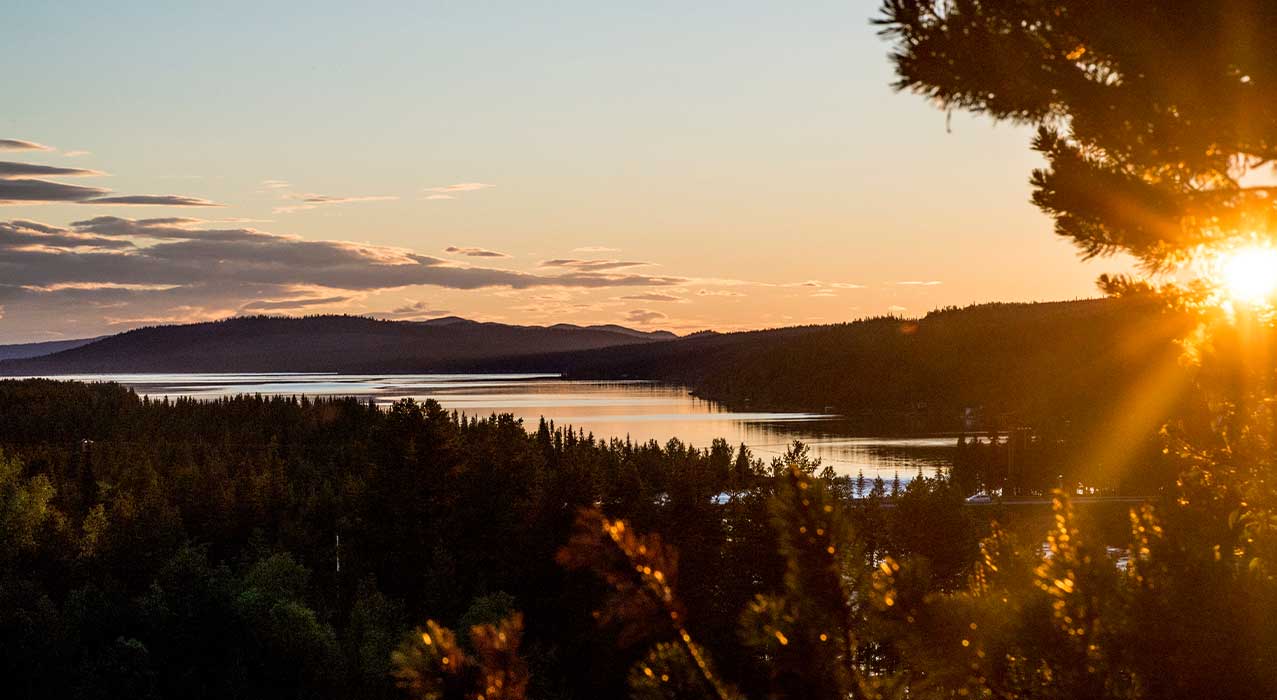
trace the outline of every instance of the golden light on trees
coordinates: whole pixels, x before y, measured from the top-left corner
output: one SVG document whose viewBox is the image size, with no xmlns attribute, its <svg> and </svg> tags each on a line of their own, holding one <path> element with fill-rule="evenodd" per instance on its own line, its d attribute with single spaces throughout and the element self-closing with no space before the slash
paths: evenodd
<svg viewBox="0 0 1277 700">
<path fill-rule="evenodd" d="M 1277 310 L 1277 244 L 1270 240 L 1256 237 L 1248 237 L 1232 243 L 1200 247 L 1185 270 L 1202 285 L 1207 294 L 1199 299 L 1207 306 L 1220 308 L 1231 318 L 1238 312 L 1261 318 L 1271 318 Z"/>
</svg>

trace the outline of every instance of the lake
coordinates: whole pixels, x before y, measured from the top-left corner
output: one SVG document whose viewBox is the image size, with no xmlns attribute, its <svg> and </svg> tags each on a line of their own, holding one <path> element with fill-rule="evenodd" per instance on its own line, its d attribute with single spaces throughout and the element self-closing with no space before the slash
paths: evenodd
<svg viewBox="0 0 1277 700">
<path fill-rule="evenodd" d="M 57 377 L 85 381 L 114 381 L 129 386 L 143 396 L 210 399 L 241 394 L 330 396 L 353 396 L 385 405 L 403 398 L 434 399 L 446 408 L 470 415 L 487 416 L 494 413 L 510 413 L 522 418 L 531 431 L 541 417 L 593 433 L 596 437 L 665 442 L 673 438 L 698 447 L 708 447 L 714 438 L 724 437 L 734 446 L 744 443 L 764 461 L 782 454 L 795 438 L 809 444 L 813 453 L 841 474 L 854 476 L 862 470 L 869 480 L 878 475 L 889 482 L 897 473 L 904 482 L 921 470 L 928 476 L 948 466 L 956 438 L 886 438 L 851 434 L 845 421 L 834 415 L 788 412 L 741 412 L 691 395 L 685 387 L 642 381 L 576 381 L 543 374 L 422 374 L 406 375 L 290 374 L 130 374 Z"/>
</svg>

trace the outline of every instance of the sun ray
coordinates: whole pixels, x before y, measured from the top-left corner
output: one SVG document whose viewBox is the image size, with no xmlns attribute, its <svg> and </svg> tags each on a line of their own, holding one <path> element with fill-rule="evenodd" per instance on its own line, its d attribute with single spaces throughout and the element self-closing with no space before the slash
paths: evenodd
<svg viewBox="0 0 1277 700">
<path fill-rule="evenodd" d="M 1218 290 L 1218 298 L 1220 302 L 1259 308 L 1272 306 L 1277 300 L 1277 248 L 1268 242 L 1253 242 L 1215 252 L 1207 257 L 1204 277 Z"/>
</svg>

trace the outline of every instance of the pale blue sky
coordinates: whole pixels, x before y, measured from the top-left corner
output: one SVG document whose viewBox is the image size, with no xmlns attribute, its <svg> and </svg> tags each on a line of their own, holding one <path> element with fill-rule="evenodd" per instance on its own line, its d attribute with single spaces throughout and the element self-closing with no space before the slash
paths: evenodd
<svg viewBox="0 0 1277 700">
<path fill-rule="evenodd" d="M 7 260 L 0 239 L 0 266 L 51 269 L 24 276 L 24 289 L 0 293 L 0 342 L 97 333 L 149 321 L 221 317 L 246 311 L 378 313 L 410 318 L 442 312 L 509 322 L 625 322 L 686 331 L 837 321 L 892 311 L 915 315 L 939 305 L 995 300 L 1043 300 L 1093 295 L 1092 278 L 1117 262 L 1082 265 L 1028 201 L 1029 134 L 956 114 L 948 134 L 944 115 L 916 96 L 892 93 L 886 47 L 869 24 L 877 2 L 559 3 L 23 3 L 8 10 L 0 34 L 8 58 L 0 78 L 0 137 L 44 143 L 56 151 L 0 151 L 0 160 L 101 170 L 111 176 L 45 179 L 112 190 L 112 194 L 177 194 L 217 201 L 223 208 L 46 203 L 0 205 L 0 220 L 31 220 L 59 227 L 94 217 L 192 217 L 238 221 L 182 224 L 193 241 L 203 229 L 249 228 L 311 241 L 358 241 L 375 262 L 389 248 L 428 256 L 429 275 L 353 284 L 326 273 L 284 275 L 277 281 L 209 272 L 224 257 L 186 258 L 195 286 L 180 289 L 175 276 L 58 274 L 66 265 L 103 267 L 82 248 Z M 157 266 L 173 258 L 151 239 L 133 237 L 134 248 L 109 252 Z M 439 265 L 478 267 L 464 283 L 435 282 Z M 431 200 L 429 190 L 462 183 L 492 185 Z M 496 250 L 510 257 L 474 257 L 444 252 L 450 246 Z M 376 199 L 307 205 L 304 195 Z M 652 264 L 638 265 L 543 264 L 558 259 Z M 584 272 L 588 278 L 558 283 L 549 276 Z M 645 279 L 608 279 L 624 271 Z"/>
</svg>

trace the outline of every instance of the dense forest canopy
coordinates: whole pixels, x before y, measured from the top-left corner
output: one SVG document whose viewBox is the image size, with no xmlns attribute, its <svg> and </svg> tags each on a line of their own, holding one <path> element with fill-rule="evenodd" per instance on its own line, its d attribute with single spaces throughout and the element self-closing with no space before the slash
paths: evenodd
<svg viewBox="0 0 1277 700">
<path fill-rule="evenodd" d="M 962 491 L 946 478 L 915 478 L 906 486 L 833 475 L 798 445 L 768 466 L 720 440 L 709 446 L 604 443 L 562 426 L 528 427 L 508 416 L 466 418 L 407 400 L 383 410 L 354 400 L 241 397 L 208 402 L 144 400 L 117 385 L 27 380 L 0 382 L 0 657 L 8 684 L 26 697 L 400 697 L 392 673 L 413 692 L 432 697 L 472 697 L 481 679 L 508 681 L 506 698 L 715 697 L 831 697 L 850 687 L 860 696 L 951 694 L 961 688 L 1092 688 L 1100 678 L 1183 691 L 1126 697 L 1184 697 L 1227 685 L 1236 697 L 1264 697 L 1277 686 L 1264 652 L 1277 647 L 1266 620 L 1273 600 L 1270 583 L 1238 591 L 1239 532 L 1220 526 L 1218 510 L 1142 511 L 1128 524 L 1124 504 L 1087 510 L 965 506 Z M 1057 606 L 1085 617 L 1092 651 L 1075 647 Z M 986 654 L 972 671 L 959 649 Z M 687 665 L 693 651 L 711 677 Z M 666 591 L 655 608 L 645 591 Z M 1041 556 L 1045 532 L 1053 555 Z"/>
<path fill-rule="evenodd" d="M 619 697 L 637 648 L 615 646 L 591 614 L 605 599 L 589 574 L 567 572 L 554 562 L 581 508 L 596 508 L 662 534 L 682 551 L 679 588 L 690 609 L 687 625 L 725 650 L 721 661 L 734 678 L 756 673 L 735 635 L 735 614 L 753 595 L 779 583 L 784 571 L 766 515 L 775 469 L 720 441 L 706 446 L 604 443 L 557 425 L 532 430 L 507 416 L 465 420 L 433 404 L 398 403 L 387 411 L 348 399 L 239 398 L 216 401 L 147 401 L 116 385 L 29 380 L 0 382 L 0 649 L 4 676 L 24 696 L 163 697 L 396 697 L 389 657 L 411 627 L 428 617 L 465 628 L 522 610 L 525 616 L 524 652 L 533 669 L 533 697 Z M 932 560 L 938 587 L 955 585 L 973 556 L 980 526 L 944 482 L 919 479 L 897 509 L 881 509 L 890 487 L 880 483 L 861 514 L 872 521 L 877 556 L 924 553 Z M 944 520 L 931 538 L 909 533 L 928 519 Z"/>
</svg>

